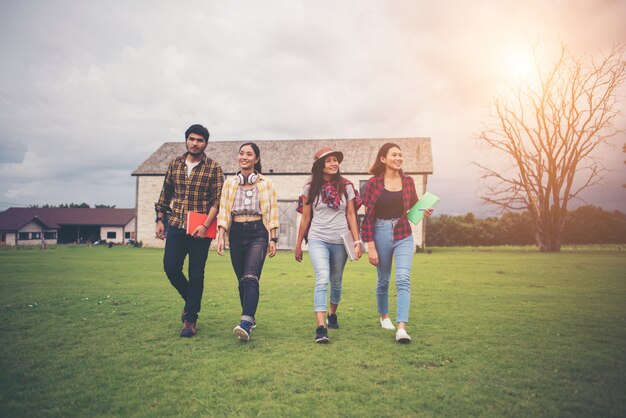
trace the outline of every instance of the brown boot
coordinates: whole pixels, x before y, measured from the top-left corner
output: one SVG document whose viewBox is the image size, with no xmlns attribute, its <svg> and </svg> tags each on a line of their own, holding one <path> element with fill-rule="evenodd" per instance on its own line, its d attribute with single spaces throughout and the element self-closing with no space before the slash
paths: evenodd
<svg viewBox="0 0 626 418">
<path fill-rule="evenodd" d="M 196 333 L 196 323 L 188 322 L 190 321 L 184 320 L 184 325 L 180 333 L 180 337 L 184 337 L 188 338 L 192 337 L 197 334 Z"/>
</svg>

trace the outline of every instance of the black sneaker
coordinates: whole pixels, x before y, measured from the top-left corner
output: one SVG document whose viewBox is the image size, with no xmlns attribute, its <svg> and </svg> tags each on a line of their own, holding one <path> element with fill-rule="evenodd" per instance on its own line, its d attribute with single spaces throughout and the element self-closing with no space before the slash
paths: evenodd
<svg viewBox="0 0 626 418">
<path fill-rule="evenodd" d="M 327 329 L 322 325 L 321 325 L 317 327 L 316 331 L 316 335 L 315 342 L 325 344 L 330 342 L 329 338 L 328 337 Z"/>
<path fill-rule="evenodd" d="M 331 329 L 338 329 L 339 327 L 337 316 L 336 314 L 330 314 L 327 316 L 327 320 L 328 328 Z"/>
</svg>

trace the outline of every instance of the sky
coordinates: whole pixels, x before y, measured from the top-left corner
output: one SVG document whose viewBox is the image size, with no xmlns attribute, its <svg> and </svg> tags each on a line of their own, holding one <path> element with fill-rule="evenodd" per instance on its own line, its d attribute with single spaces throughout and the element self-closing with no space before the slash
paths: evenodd
<svg viewBox="0 0 626 418">
<path fill-rule="evenodd" d="M 33 204 L 85 203 L 135 207 L 135 178 L 129 175 L 164 142 L 184 140 L 184 130 L 195 122 L 209 127 L 212 140 L 236 140 L 407 137 L 431 137 L 435 172 L 428 179 L 428 189 L 441 197 L 438 213 L 492 215 L 496 208 L 482 204 L 480 174 L 472 162 L 493 161 L 494 157 L 481 147 L 475 136 L 489 120 L 493 100 L 520 72 L 534 43 L 551 50 L 562 42 L 576 55 L 594 56 L 626 41 L 626 0 L 489 0 L 428 2 L 419 0 L 285 1 L 196 1 L 174 2 L 134 1 L 60 1 L 2 0 L 0 10 L 0 209 Z M 596 154 L 610 171 L 605 181 L 584 194 L 585 202 L 626 212 L 626 154 L 621 152 L 626 137 L 623 133 Z M 622 88 L 620 106 L 626 109 L 626 88 Z M 626 115 L 617 120 L 617 128 L 626 129 Z"/>
</svg>

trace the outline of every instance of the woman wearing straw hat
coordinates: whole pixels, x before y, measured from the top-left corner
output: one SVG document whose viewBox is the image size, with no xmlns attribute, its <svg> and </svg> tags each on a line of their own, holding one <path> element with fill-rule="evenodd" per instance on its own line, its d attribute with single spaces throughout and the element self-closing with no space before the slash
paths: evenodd
<svg viewBox="0 0 626 418">
<path fill-rule="evenodd" d="M 317 325 L 315 343 L 329 343 L 327 328 L 335 329 L 339 328 L 336 312 L 341 298 L 343 271 L 348 257 L 341 236 L 350 231 L 355 242 L 355 255 L 357 259 L 361 256 L 361 241 L 359 237 L 356 211 L 360 202 L 358 193 L 351 182 L 341 176 L 339 166 L 343 159 L 343 154 L 328 147 L 323 147 L 315 153 L 310 181 L 305 185 L 301 196 L 302 206 L 302 215 L 297 237 L 295 252 L 295 260 L 302 262 L 302 241 L 308 233 L 308 251 L 315 273 L 314 307 Z M 327 290 L 330 282 L 330 310 L 327 316 Z"/>
</svg>

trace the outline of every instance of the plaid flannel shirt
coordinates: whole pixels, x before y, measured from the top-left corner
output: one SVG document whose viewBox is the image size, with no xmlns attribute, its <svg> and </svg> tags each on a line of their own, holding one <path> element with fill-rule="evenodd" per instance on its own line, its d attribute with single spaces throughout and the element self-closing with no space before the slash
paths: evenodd
<svg viewBox="0 0 626 418">
<path fill-rule="evenodd" d="M 187 168 L 185 163 L 188 153 L 171 160 L 167 171 L 159 199 L 155 204 L 155 209 L 169 215 L 169 225 L 179 228 L 184 228 L 187 212 L 190 211 L 208 214 L 211 207 L 219 208 L 220 198 L 224 181 L 224 176 L 220 165 L 204 154 L 199 164 L 193 168 L 189 177 L 187 175 Z"/>
<path fill-rule="evenodd" d="M 365 216 L 361 228 L 361 237 L 364 242 L 369 242 L 374 241 L 374 228 L 376 216 L 375 211 L 375 205 L 382 194 L 384 189 L 384 175 L 370 178 L 367 183 L 363 195 L 363 203 L 366 209 Z M 402 216 L 398 221 L 393 231 L 393 240 L 399 240 L 405 238 L 412 234 L 412 230 L 407 217 L 406 212 L 419 200 L 416 191 L 413 179 L 410 176 L 402 175 L 402 191 L 404 211 Z"/>
<path fill-rule="evenodd" d="M 263 222 L 268 231 L 279 228 L 277 194 L 275 187 L 269 178 L 268 178 L 259 173 L 259 177 L 256 183 L 258 190 Z M 228 231 L 232 222 L 232 217 L 231 212 L 239 184 L 235 177 L 230 177 L 225 183 L 220 201 L 220 210 L 218 216 L 218 227 L 222 227 Z"/>
</svg>

